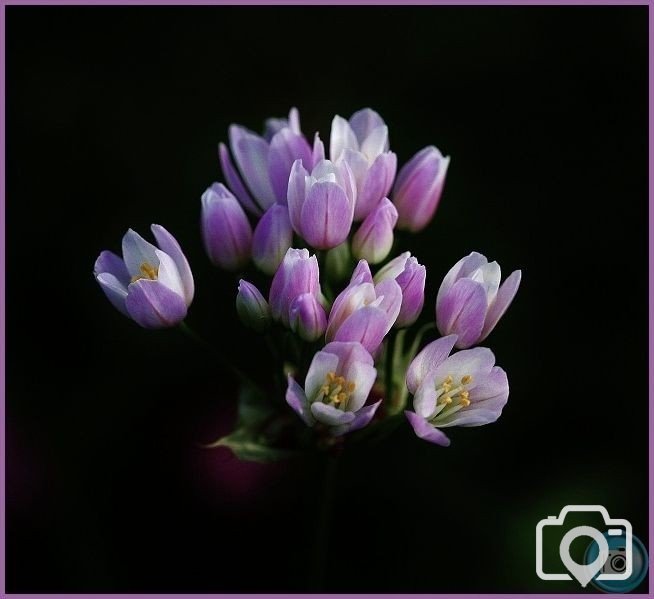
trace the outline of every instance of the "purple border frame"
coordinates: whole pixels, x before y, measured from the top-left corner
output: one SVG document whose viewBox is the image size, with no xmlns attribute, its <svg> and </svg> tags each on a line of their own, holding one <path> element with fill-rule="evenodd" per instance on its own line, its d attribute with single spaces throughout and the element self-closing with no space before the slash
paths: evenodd
<svg viewBox="0 0 654 599">
<path fill-rule="evenodd" d="M 0 0 L 0 133 L 2 140 L 0 151 L 0 289 L 0 376 L 1 390 L 0 421 L 2 428 L 0 440 L 0 530 L 2 537 L 0 552 L 0 597 L 20 597 L 25 599 L 70 596 L 65 594 L 5 594 L 5 535 L 6 525 L 5 502 L 5 350 L 5 274 L 6 270 L 5 219 L 6 132 L 5 123 L 5 7 L 21 5 L 41 6 L 86 5 L 139 5 L 143 6 L 172 5 L 200 6 L 207 5 L 281 5 L 285 6 L 330 5 L 369 6 L 381 5 L 412 6 L 440 5 L 459 6 L 467 5 L 502 6 L 512 5 L 527 6 L 616 6 L 635 5 L 648 6 L 649 42 L 648 88 L 649 92 L 648 156 L 649 186 L 648 240 L 649 310 L 648 376 L 649 392 L 649 507 L 648 522 L 650 569 L 653 561 L 652 542 L 654 535 L 654 482 L 652 461 L 654 452 L 654 223 L 654 0 L 409 0 L 405 2 L 393 0 L 195 0 L 184 2 L 178 0 Z M 456 594 L 457 598 L 468 599 L 479 597 L 526 597 L 536 599 L 556 597 L 562 599 L 579 597 L 583 592 L 575 594 Z M 271 599 L 281 599 L 290 595 L 280 594 L 255 595 L 251 594 L 216 594 L 210 595 L 168 594 L 169 599 L 182 599 L 195 596 L 211 596 L 226 599 L 248 599 L 252 597 L 267 597 Z M 407 594 L 361 594 L 357 595 L 305 594 L 320 599 L 329 599 L 335 597 L 358 597 L 365 599 L 383 596 L 392 599 L 404 599 Z M 127 597 L 148 597 L 144 594 L 78 594 L 77 597 L 103 597 L 109 599 L 121 599 Z M 654 583 L 650 572 L 649 590 L 647 594 L 631 594 L 636 597 L 654 597 Z M 444 594 L 415 594 L 409 596 L 418 598 L 448 597 Z"/>
</svg>

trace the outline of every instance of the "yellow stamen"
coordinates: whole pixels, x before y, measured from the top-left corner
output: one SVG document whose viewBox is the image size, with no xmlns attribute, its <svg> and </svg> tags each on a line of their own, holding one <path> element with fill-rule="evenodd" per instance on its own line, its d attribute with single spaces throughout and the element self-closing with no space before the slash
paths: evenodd
<svg viewBox="0 0 654 599">
<path fill-rule="evenodd" d="M 143 262 L 139 267 L 140 275 L 135 275 L 131 277 L 131 283 L 141 279 L 156 280 L 158 275 L 158 269 L 153 266 L 147 262 Z"/>
<path fill-rule="evenodd" d="M 472 378 L 471 375 L 466 375 L 461 378 L 461 384 L 466 385 L 471 383 L 472 382 Z"/>
</svg>

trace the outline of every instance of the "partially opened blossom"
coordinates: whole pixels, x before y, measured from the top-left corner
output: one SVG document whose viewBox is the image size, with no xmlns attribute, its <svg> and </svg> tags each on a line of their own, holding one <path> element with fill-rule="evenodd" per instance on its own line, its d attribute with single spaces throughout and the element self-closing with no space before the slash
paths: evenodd
<svg viewBox="0 0 654 599">
<path fill-rule="evenodd" d="M 122 258 L 109 251 L 103 251 L 95 262 L 94 275 L 106 296 L 118 310 L 144 328 L 153 329 L 170 327 L 179 324 L 185 317 L 194 295 L 194 281 L 189 265 L 178 243 L 172 235 L 160 225 L 152 225 L 151 229 L 159 247 L 154 246 L 131 229 L 124 235 L 122 242 Z"/>
<path fill-rule="evenodd" d="M 314 293 L 304 293 L 295 298 L 291 304 L 289 311 L 289 322 L 291 329 L 306 341 L 312 342 L 318 340 L 324 333 L 326 328 L 327 322 L 325 310 Z"/>
<path fill-rule="evenodd" d="M 377 284 L 373 284 L 368 264 L 363 259 L 356 268 L 349 285 L 335 299 L 329 315 L 326 336 L 327 341 L 355 341 L 361 343 L 368 352 L 374 354 L 377 350 L 397 319 L 402 303 L 402 292 L 399 285 L 394 279 L 384 280 Z"/>
<path fill-rule="evenodd" d="M 396 155 L 389 151 L 388 129 L 380 115 L 368 107 L 357 112 L 347 121 L 338 115 L 334 117 L 331 128 L 330 151 L 330 159 L 337 163 L 346 161 L 355 176 L 358 194 L 354 215 L 354 221 L 363 220 L 390 191 L 395 177 L 397 162 Z"/>
<path fill-rule="evenodd" d="M 339 245 L 347 239 L 353 220 L 354 208 L 356 200 L 356 184 L 347 163 L 337 164 L 327 160 L 322 160 L 309 172 L 299 159 L 293 165 L 288 182 L 288 207 L 290 219 L 293 229 L 311 246 L 317 249 L 330 249 Z"/>
<path fill-rule="evenodd" d="M 433 217 L 441 196 L 450 159 L 449 157 L 443 157 L 439 150 L 433 145 L 425 148 L 412 157 L 410 161 L 401 168 L 393 189 L 392 199 L 399 212 L 398 229 L 414 232 L 424 229 L 429 223 Z"/>
<path fill-rule="evenodd" d="M 406 411 L 406 416 L 418 437 L 435 444 L 448 446 L 451 442 L 441 429 L 453 426 L 473 427 L 491 423 L 498 419 L 508 399 L 509 391 L 508 380 L 505 371 L 496 366 L 493 353 L 488 348 L 476 348 L 449 355 L 456 341 L 456 335 L 451 335 L 437 340 L 426 346 L 411 363 L 407 372 L 406 383 L 409 390 L 414 396 L 413 403 L 414 412 Z"/>
<path fill-rule="evenodd" d="M 266 124 L 266 137 L 261 136 L 241 126 L 233 124 L 229 129 L 230 148 L 238 171 L 225 145 L 220 143 L 219 154 L 222 170 L 229 186 L 244 207 L 254 214 L 259 215 L 276 202 L 286 203 L 287 186 L 291 168 L 295 160 L 299 159 L 309 169 L 312 165 L 312 149 L 300 131 L 299 116 L 296 109 L 292 109 L 288 121 L 283 119 L 269 119 Z"/>
<path fill-rule="evenodd" d="M 266 212 L 255 227 L 252 243 L 252 258 L 257 267 L 266 274 L 273 275 L 281 263 L 285 254 L 292 244 L 293 232 L 286 206 L 279 204 L 273 204 Z"/>
<path fill-rule="evenodd" d="M 246 215 L 239 203 L 231 192 L 223 184 L 215 183 L 202 194 L 202 213 L 201 218 L 203 242 L 208 256 L 215 265 L 230 271 L 239 270 L 247 264 L 251 256 L 252 236 L 252 230 Z"/>
<path fill-rule="evenodd" d="M 393 230 L 397 221 L 398 215 L 396 207 L 385 197 L 367 216 L 353 237 L 352 242 L 352 252 L 356 259 L 364 259 L 371 264 L 376 264 L 382 261 L 388 256 L 393 244 Z"/>
<path fill-rule="evenodd" d="M 239 282 L 238 292 L 236 299 L 236 306 L 237 312 L 242 322 L 247 326 L 257 332 L 261 333 L 268 329 L 271 323 L 271 313 L 270 306 L 256 286 L 249 282 L 242 279 Z"/>
<path fill-rule="evenodd" d="M 484 340 L 493 329 L 516 295 L 521 279 L 521 270 L 515 270 L 500 287 L 501 273 L 499 264 L 495 261 L 489 263 L 486 257 L 479 253 L 473 252 L 457 262 L 446 275 L 440 287 L 436 302 L 436 320 L 439 331 L 444 335 L 454 334 L 458 335 L 457 348 L 468 348 Z"/>
<path fill-rule="evenodd" d="M 289 374 L 286 401 L 309 427 L 319 423 L 328 426 L 332 435 L 339 435 L 359 429 L 368 424 L 373 417 L 382 400 L 366 406 L 365 403 L 376 379 L 377 372 L 373 364 L 373 357 L 358 343 L 333 342 L 328 344 L 314 356 L 306 377 L 303 389 Z"/>
<path fill-rule="evenodd" d="M 392 260 L 377 273 L 374 278 L 375 283 L 390 279 L 394 279 L 400 287 L 402 292 L 402 303 L 399 314 L 394 325 L 397 329 L 407 327 L 416 321 L 420 314 L 424 305 L 425 293 L 426 270 L 425 266 L 419 264 L 416 258 L 411 256 L 410 252 L 405 252 Z"/>
<path fill-rule="evenodd" d="M 317 259 L 315 255 L 310 255 L 307 249 L 296 249 L 292 248 L 287 251 L 282 263 L 275 274 L 272 281 L 269 296 L 269 300 L 272 313 L 274 319 L 280 321 L 287 327 L 290 323 L 290 308 L 296 298 L 303 294 L 312 294 L 318 299 L 320 295 L 319 270 Z"/>
</svg>

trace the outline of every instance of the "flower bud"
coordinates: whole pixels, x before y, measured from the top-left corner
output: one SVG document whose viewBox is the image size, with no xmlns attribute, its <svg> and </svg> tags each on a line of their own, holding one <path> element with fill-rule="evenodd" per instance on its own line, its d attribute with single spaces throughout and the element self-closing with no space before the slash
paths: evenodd
<svg viewBox="0 0 654 599">
<path fill-rule="evenodd" d="M 202 214 L 201 218 L 203 239 L 206 251 L 210 259 L 215 265 L 230 271 L 235 271 L 245 266 L 249 260 L 250 256 L 252 240 L 252 230 L 246 215 L 238 201 L 230 191 L 222 184 L 215 183 L 202 194 Z"/>
<path fill-rule="evenodd" d="M 419 231 L 428 225 L 434 214 L 440 199 L 450 158 L 442 156 L 439 150 L 433 146 L 429 146 L 417 153 L 400 171 L 394 186 L 392 197 L 399 214 L 398 223 L 398 229 L 415 232 Z"/>
<path fill-rule="evenodd" d="M 259 269 L 268 275 L 273 275 L 281 263 L 286 252 L 292 244 L 293 233 L 286 206 L 274 203 L 266 212 L 256 226 L 253 237 L 252 250 L 253 261 Z"/>
<path fill-rule="evenodd" d="M 384 260 L 392 248 L 393 242 L 393 230 L 398 218 L 397 208 L 385 197 L 378 205 L 365 219 L 353 237 L 352 242 L 353 255 L 357 258 L 366 260 L 372 264 L 376 264 Z"/>
<path fill-rule="evenodd" d="M 298 296 L 307 293 L 315 295 L 318 299 L 320 292 L 318 261 L 315 255 L 310 256 L 308 249 L 297 249 L 291 248 L 287 252 L 272 281 L 269 296 L 272 315 L 274 319 L 282 322 L 285 326 L 289 326 L 290 306 Z"/>
<path fill-rule="evenodd" d="M 308 293 L 304 293 L 297 297 L 290 306 L 289 319 L 291 329 L 306 341 L 311 342 L 315 341 L 324 334 L 327 324 L 327 320 L 325 310 L 319 302 L 315 295 Z"/>
<path fill-rule="evenodd" d="M 237 312 L 242 322 L 247 326 L 257 332 L 261 333 L 268 329 L 271 323 L 271 313 L 269 305 L 256 286 L 242 279 L 239 282 L 238 292 L 236 299 L 236 306 Z"/>
<path fill-rule="evenodd" d="M 500 286 L 501 272 L 498 262 L 489 262 L 484 255 L 474 252 L 455 263 L 445 277 L 438 292 L 436 303 L 436 321 L 439 331 L 444 335 L 457 335 L 456 348 L 466 349 L 484 340 L 493 329 L 512 301 L 517 292 L 521 279 L 521 270 L 514 271 Z"/>
</svg>

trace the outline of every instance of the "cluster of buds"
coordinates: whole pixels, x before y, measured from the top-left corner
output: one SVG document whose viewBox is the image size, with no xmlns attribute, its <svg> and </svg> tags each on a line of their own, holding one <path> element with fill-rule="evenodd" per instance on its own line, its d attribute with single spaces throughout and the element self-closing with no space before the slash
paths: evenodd
<svg viewBox="0 0 654 599">
<path fill-rule="evenodd" d="M 445 276 L 432 306 L 436 325 L 442 336 L 418 352 L 423 330 L 412 332 L 425 307 L 426 268 L 408 251 L 388 259 L 397 243 L 396 229 L 415 233 L 427 227 L 435 215 L 443 190 L 450 159 L 432 145 L 418 152 L 396 174 L 397 156 L 390 150 L 388 126 L 373 109 L 358 110 L 349 120 L 334 116 L 329 139 L 329 158 L 318 132 L 310 143 L 301 131 L 298 111 L 292 108 L 287 119 L 268 119 L 262 136 L 236 124 L 229 127 L 229 146 L 219 144 L 219 159 L 225 183 L 213 183 L 201 196 L 201 231 L 206 253 L 215 267 L 239 274 L 236 310 L 243 324 L 265 337 L 284 355 L 278 366 L 287 373 L 286 401 L 304 423 L 335 438 L 368 425 L 374 419 L 401 417 L 403 412 L 419 438 L 444 446 L 450 442 L 441 429 L 453 426 L 477 426 L 497 420 L 508 398 L 508 379 L 488 348 L 475 347 L 489 335 L 512 301 L 520 284 L 520 271 L 513 272 L 501 286 L 500 266 L 475 251 L 458 261 Z M 164 228 L 152 225 L 159 249 L 130 230 L 123 239 L 123 258 L 104 251 L 95 263 L 95 277 L 109 299 L 122 312 L 145 328 L 165 328 L 181 323 L 193 298 L 193 276 L 180 246 Z M 295 352 L 284 354 L 287 336 L 296 337 Z M 413 395 L 413 410 L 404 410 L 409 394 Z"/>
</svg>

